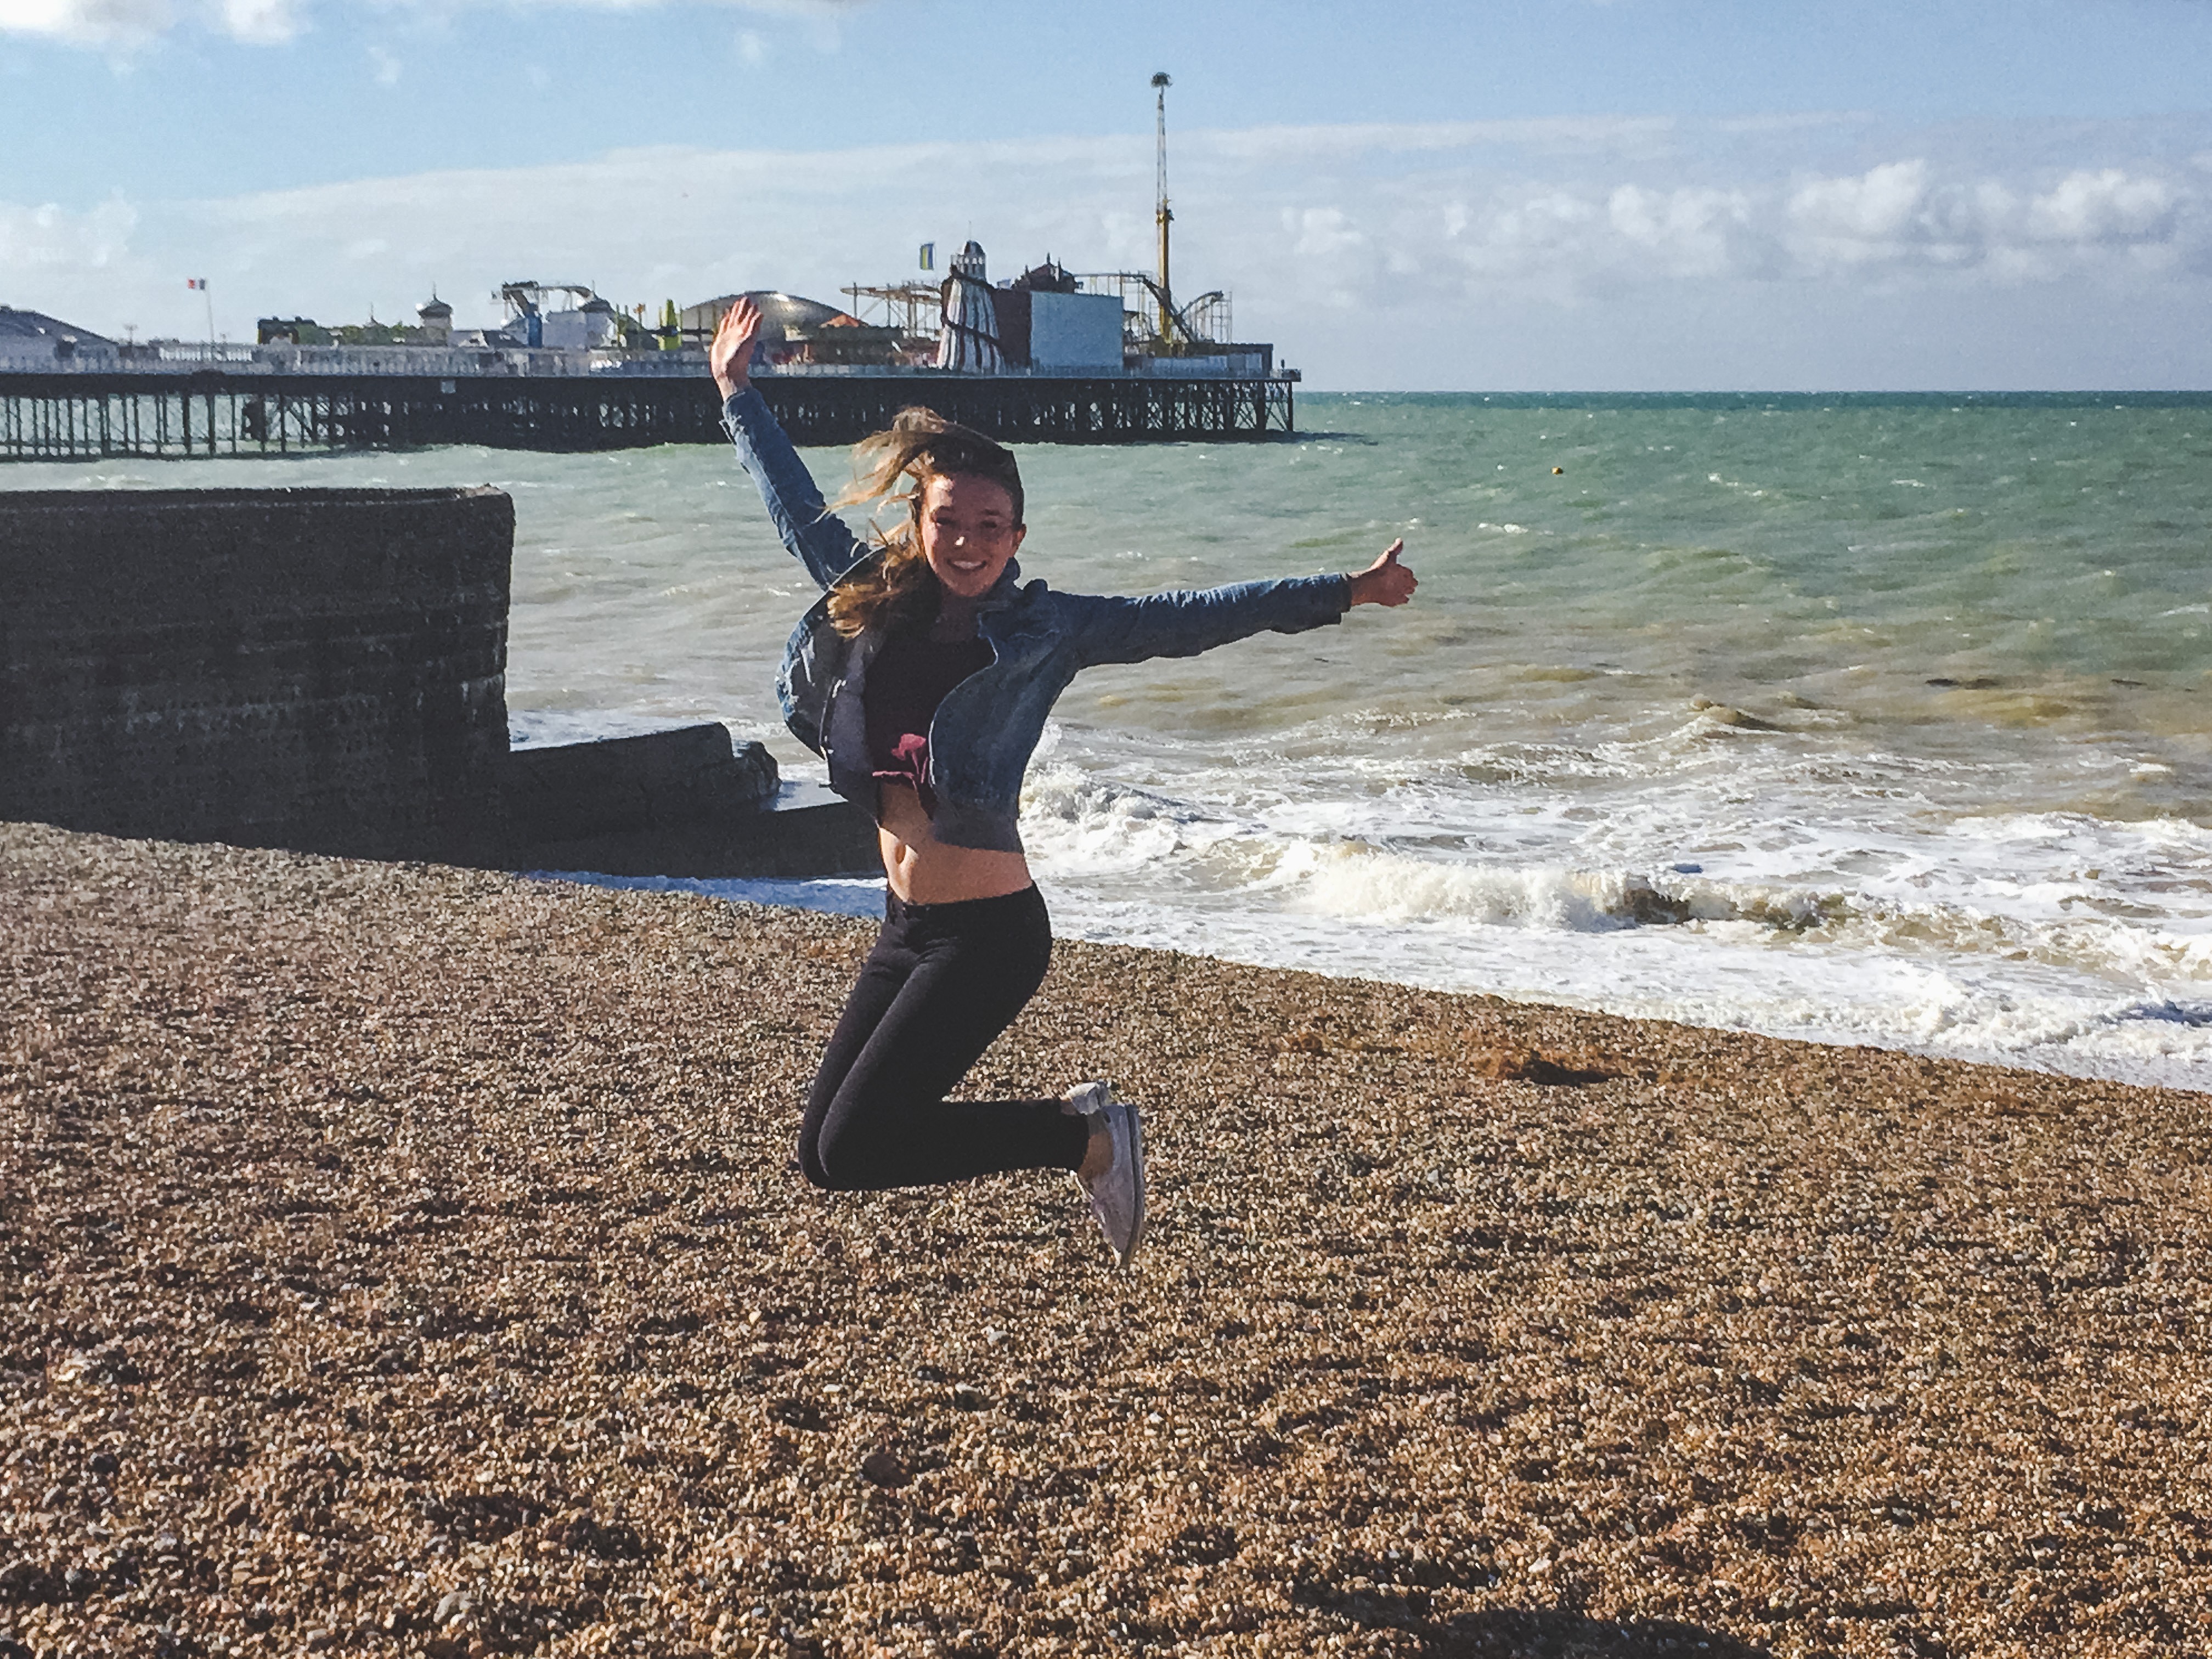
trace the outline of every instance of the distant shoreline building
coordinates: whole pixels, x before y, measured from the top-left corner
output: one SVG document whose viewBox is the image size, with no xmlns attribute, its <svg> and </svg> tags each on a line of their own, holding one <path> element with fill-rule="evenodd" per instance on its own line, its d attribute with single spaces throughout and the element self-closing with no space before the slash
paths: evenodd
<svg viewBox="0 0 2212 1659">
<path fill-rule="evenodd" d="M 124 353 L 115 342 L 87 329 L 70 325 L 41 313 L 0 305 L 0 371 L 49 372 L 75 368 L 112 369 L 118 367 Z"/>
</svg>

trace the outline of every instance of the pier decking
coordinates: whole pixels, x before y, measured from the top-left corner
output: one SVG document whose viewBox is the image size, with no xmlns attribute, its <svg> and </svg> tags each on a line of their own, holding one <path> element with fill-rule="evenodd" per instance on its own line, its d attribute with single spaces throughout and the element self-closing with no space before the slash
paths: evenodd
<svg viewBox="0 0 2212 1659">
<path fill-rule="evenodd" d="M 706 379 L 613 375 L 437 377 L 402 375 L 208 372 L 186 374 L 75 371 L 0 374 L 0 459 L 49 460 L 272 456 L 459 445 L 550 451 L 577 451 L 723 441 L 716 391 Z M 852 374 L 758 375 L 754 383 L 799 444 L 845 444 L 887 426 L 898 410 L 918 403 L 1010 441 L 1078 443 L 1252 441 L 1291 433 L 1295 417 L 1291 382 L 1283 379 Z"/>
</svg>

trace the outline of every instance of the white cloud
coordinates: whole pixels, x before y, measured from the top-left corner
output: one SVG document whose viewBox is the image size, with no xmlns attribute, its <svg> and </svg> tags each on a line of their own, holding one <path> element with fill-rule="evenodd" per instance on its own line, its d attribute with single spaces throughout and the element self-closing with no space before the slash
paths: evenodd
<svg viewBox="0 0 2212 1659">
<path fill-rule="evenodd" d="M 1556 156 L 1601 154 L 1620 156 L 1654 156 L 1678 149 L 1682 125 L 1673 117 L 1561 117 L 1510 120 L 1273 126 L 1184 135 L 1205 144 L 1211 155 L 1246 162 L 1329 164 L 1354 155 L 1431 154 L 1490 149 Z"/>
<path fill-rule="evenodd" d="M 657 9 L 667 5 L 696 3 L 693 0 L 386 0 L 386 3 L 403 6 L 418 13 L 450 15 L 497 7 L 512 9 L 550 10 L 568 9 L 634 12 Z M 856 12 L 876 3 L 878 0 L 707 0 L 728 9 L 756 15 L 794 20 L 832 27 Z"/>
<path fill-rule="evenodd" d="M 173 16 L 167 0 L 0 0 L 0 32 L 40 36 L 88 46 L 134 45 L 157 36 L 169 28 Z"/>
<path fill-rule="evenodd" d="M 2081 170 L 2069 173 L 2050 192 L 2035 198 L 2029 209 L 2030 223 L 2037 234 L 2047 240 L 2076 243 L 2134 243 L 2156 240 L 2172 228 L 2177 191 L 2160 179 L 2132 177 L 2120 168 L 2106 167 L 2094 172 Z"/>
<path fill-rule="evenodd" d="M 1936 266 L 1972 264 L 2016 238 L 2014 193 L 1994 179 L 1942 179 L 1924 158 L 1876 165 L 1860 175 L 1817 179 L 1798 185 L 1785 202 L 1783 234 L 1794 258 L 1805 269 L 1916 264 Z"/>
<path fill-rule="evenodd" d="M 368 56 L 371 63 L 373 76 L 377 84 L 388 87 L 397 85 L 402 77 L 404 67 L 402 60 L 383 47 L 372 45 L 368 49 Z"/>
<path fill-rule="evenodd" d="M 2185 206 L 2201 204 L 2201 192 L 2166 178 L 2114 167 L 2073 170 L 2042 192 L 1996 178 L 1942 178 L 1925 160 L 1879 165 L 1861 175 L 1813 179 L 1793 191 L 1786 206 L 1790 247 L 1802 266 L 1971 265 L 1988 262 L 2013 277 L 2054 274 L 2051 253 L 2091 258 L 2173 242 Z"/>
<path fill-rule="evenodd" d="M 253 44 L 275 45 L 289 41 L 299 33 L 304 23 L 297 0 L 219 0 L 218 15 L 222 30 L 238 40 Z"/>
<path fill-rule="evenodd" d="M 1922 159 L 1878 165 L 1860 177 L 1818 179 L 1800 187 L 1792 196 L 1787 210 L 1797 226 L 1814 241 L 1863 249 L 1893 246 L 1916 234 L 1929 192 L 1929 167 Z"/>
<path fill-rule="evenodd" d="M 726 0 L 742 9 L 769 15 L 820 19 L 840 17 L 860 9 L 872 3 L 874 0 Z M 658 0 L 642 0 L 646 3 L 656 3 Z"/>
<path fill-rule="evenodd" d="M 88 46 L 131 48 L 142 46 L 168 31 L 179 20 L 169 0 L 0 0 L 0 33 L 39 36 Z M 195 9 L 216 31 L 244 42 L 274 46 L 294 39 L 302 27 L 301 0 L 207 0 L 204 12 Z"/>
<path fill-rule="evenodd" d="M 1283 216 L 1284 226 L 1292 238 L 1289 251 L 1297 258 L 1328 257 L 1344 254 L 1363 246 L 1368 240 L 1362 233 L 1351 228 L 1350 219 L 1341 209 L 1328 207 L 1286 211 Z"/>
<path fill-rule="evenodd" d="M 1753 204 L 1743 191 L 1690 186 L 1666 191 L 1624 184 L 1613 191 L 1606 204 L 1608 228 L 1629 243 L 1647 250 L 1669 274 L 1679 276 L 1717 275 L 1744 262 L 1743 245 L 1752 228 Z"/>
<path fill-rule="evenodd" d="M 44 269 L 64 275 L 104 270 L 125 257 L 139 219 L 136 208 L 117 197 L 83 213 L 71 213 L 52 203 L 31 207 L 0 202 L 0 270 L 27 274 Z"/>
<path fill-rule="evenodd" d="M 142 46 L 168 32 L 180 19 L 169 0 L 0 0 L 0 33 L 42 37 L 82 46 L 129 48 Z M 204 11 L 195 10 L 217 32 L 249 45 L 280 45 L 295 39 L 307 26 L 307 0 L 204 0 Z M 820 43 L 834 50 L 838 22 L 875 0 L 720 0 L 737 10 L 810 21 Z M 633 10 L 653 9 L 677 0 L 393 0 L 410 9 L 424 14 L 451 13 L 501 3 L 550 9 Z"/>
<path fill-rule="evenodd" d="M 1743 167 L 1734 180 L 1669 183 L 1653 174 L 1714 170 L 1711 158 L 1656 166 L 1619 159 L 1561 168 L 1522 162 L 1520 178 L 1487 161 L 1457 169 L 1412 169 L 1323 197 L 1311 175 L 1284 191 L 1291 198 L 1278 211 L 1284 258 L 1278 264 L 1249 235 L 1224 242 L 1267 272 L 1270 286 L 1304 287 L 1316 300 L 1360 304 L 1363 271 L 1425 272 L 1440 300 L 1491 288 L 1570 304 L 1631 289 L 1710 282 L 1883 282 L 1910 274 L 1919 280 L 2053 281 L 2073 273 L 2187 260 L 2212 241 L 2212 191 L 2186 173 L 2149 165 L 2051 171 L 1906 155 L 1842 173 Z M 1238 143 L 1182 169 L 1231 206 L 1258 206 L 1270 189 Z"/>
</svg>

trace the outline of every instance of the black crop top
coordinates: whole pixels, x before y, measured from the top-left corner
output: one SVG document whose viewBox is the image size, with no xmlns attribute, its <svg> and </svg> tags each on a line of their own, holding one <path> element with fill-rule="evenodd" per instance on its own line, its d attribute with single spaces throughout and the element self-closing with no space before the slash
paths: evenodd
<svg viewBox="0 0 2212 1659">
<path fill-rule="evenodd" d="M 979 637 L 954 642 L 936 641 L 918 635 L 901 634 L 888 640 L 868 666 L 864 700 L 866 734 L 873 777 L 914 787 L 926 812 L 933 817 L 937 802 L 929 781 L 928 733 L 934 714 L 945 695 L 956 685 L 994 660 L 991 647 Z"/>
</svg>

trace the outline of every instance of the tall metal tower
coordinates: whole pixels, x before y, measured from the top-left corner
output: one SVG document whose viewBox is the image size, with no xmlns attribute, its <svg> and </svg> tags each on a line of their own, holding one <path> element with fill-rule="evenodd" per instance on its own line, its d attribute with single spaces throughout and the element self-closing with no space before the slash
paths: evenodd
<svg viewBox="0 0 2212 1659">
<path fill-rule="evenodd" d="M 1169 204 L 1164 94 L 1172 80 L 1164 70 L 1151 76 L 1151 85 L 1156 91 L 1158 277 L 1159 313 L 1158 319 L 1158 336 L 1164 342 L 1169 340 L 1172 317 L 1170 249 L 1170 228 L 1173 216 Z"/>
</svg>

